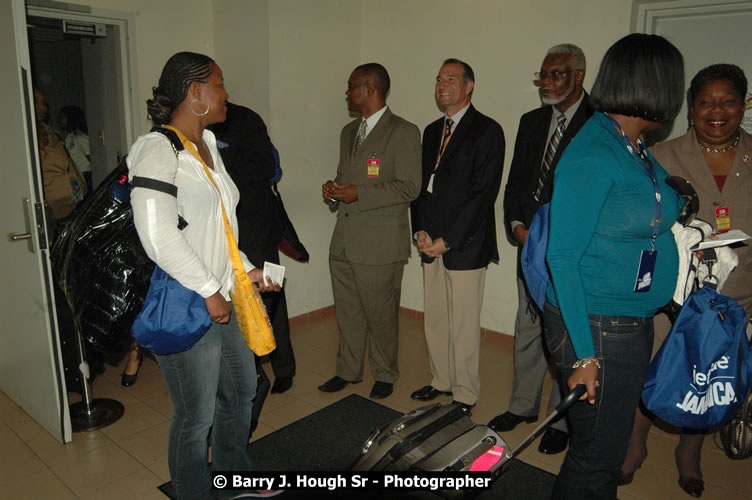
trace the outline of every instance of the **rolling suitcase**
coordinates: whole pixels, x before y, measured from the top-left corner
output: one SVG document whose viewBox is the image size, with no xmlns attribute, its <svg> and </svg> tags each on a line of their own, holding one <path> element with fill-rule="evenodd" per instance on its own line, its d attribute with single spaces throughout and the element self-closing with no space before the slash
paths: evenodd
<svg viewBox="0 0 752 500">
<path fill-rule="evenodd" d="M 523 449 L 553 420 L 578 400 L 585 391 L 585 385 L 578 385 L 545 420 L 514 449 L 510 451 L 504 440 L 494 431 L 485 425 L 475 425 L 464 408 L 451 404 L 446 405 L 436 404 L 418 408 L 378 429 L 366 440 L 352 466 L 352 471 L 489 471 L 495 476 L 501 474 L 513 457 Z"/>
</svg>

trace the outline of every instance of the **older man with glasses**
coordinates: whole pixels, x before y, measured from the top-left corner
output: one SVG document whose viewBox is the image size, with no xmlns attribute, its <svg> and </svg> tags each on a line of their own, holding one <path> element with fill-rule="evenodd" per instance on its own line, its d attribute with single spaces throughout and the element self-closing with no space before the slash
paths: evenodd
<svg viewBox="0 0 752 500">
<path fill-rule="evenodd" d="M 569 44 L 560 44 L 549 49 L 534 82 L 539 88 L 540 99 L 544 105 L 522 115 L 519 125 L 510 172 L 504 195 L 505 227 L 518 246 L 517 286 L 519 303 L 515 327 L 515 346 L 513 391 L 507 411 L 491 420 L 488 425 L 498 431 L 510 431 L 522 422 L 530 423 L 537 420 L 545 375 L 548 369 L 548 361 L 542 341 L 541 313 L 531 299 L 521 271 L 519 254 L 526 240 L 530 224 L 539 207 L 551 200 L 555 167 L 565 148 L 593 112 L 583 85 L 586 67 L 585 56 L 579 47 Z M 559 453 L 566 448 L 568 440 L 566 421 L 562 418 L 549 428 L 541 440 L 539 451 L 549 454 Z M 547 414 L 554 410 L 561 398 L 560 384 L 555 381 L 548 403 Z"/>
</svg>

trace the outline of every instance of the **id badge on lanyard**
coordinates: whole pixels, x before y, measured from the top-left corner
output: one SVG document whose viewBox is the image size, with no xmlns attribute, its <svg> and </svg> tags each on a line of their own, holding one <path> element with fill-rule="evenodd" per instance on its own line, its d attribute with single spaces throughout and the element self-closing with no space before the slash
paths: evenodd
<svg viewBox="0 0 752 500">
<path fill-rule="evenodd" d="M 639 263 L 637 275 L 634 288 L 634 292 L 638 293 L 649 291 L 651 286 L 654 273 L 657 256 L 657 251 L 653 249 L 649 250 L 642 250 Z"/>
<path fill-rule="evenodd" d="M 637 145 L 640 151 L 635 151 L 629 139 L 620 124 L 607 114 L 605 114 L 621 133 L 627 149 L 636 163 L 647 176 L 651 179 L 654 190 L 654 194 L 656 205 L 655 214 L 651 223 L 652 230 L 651 247 L 649 250 L 642 250 L 639 258 L 638 267 L 634 288 L 634 293 L 642 293 L 650 291 L 655 272 L 655 268 L 657 257 L 657 252 L 655 249 L 655 245 L 662 216 L 662 201 L 656 173 L 648 158 L 645 145 L 641 138 L 637 138 Z"/>
</svg>

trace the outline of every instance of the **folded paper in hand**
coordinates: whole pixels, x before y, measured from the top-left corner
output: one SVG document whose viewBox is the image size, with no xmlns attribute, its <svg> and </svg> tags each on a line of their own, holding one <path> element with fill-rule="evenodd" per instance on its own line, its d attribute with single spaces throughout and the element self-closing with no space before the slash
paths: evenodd
<svg viewBox="0 0 752 500">
<path fill-rule="evenodd" d="M 266 261 L 264 262 L 263 277 L 266 282 L 267 277 L 274 283 L 276 283 L 283 287 L 284 276 L 286 267 L 272 263 Z"/>
<path fill-rule="evenodd" d="M 737 229 L 714 235 L 719 239 L 705 240 L 694 246 L 691 250 L 695 251 L 710 248 L 714 248 L 729 245 L 752 238 L 743 231 Z"/>
</svg>

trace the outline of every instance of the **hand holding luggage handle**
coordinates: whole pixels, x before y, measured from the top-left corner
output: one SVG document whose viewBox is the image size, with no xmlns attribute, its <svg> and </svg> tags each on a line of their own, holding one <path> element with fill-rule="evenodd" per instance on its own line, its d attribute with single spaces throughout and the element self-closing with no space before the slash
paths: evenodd
<svg viewBox="0 0 752 500">
<path fill-rule="evenodd" d="M 586 386 L 583 384 L 579 384 L 563 399 L 552 413 L 530 434 L 519 444 L 512 450 L 505 454 L 506 460 L 510 459 L 527 446 L 530 442 L 534 440 L 540 432 L 550 424 L 552 420 L 553 420 L 566 411 L 586 392 Z"/>
</svg>

